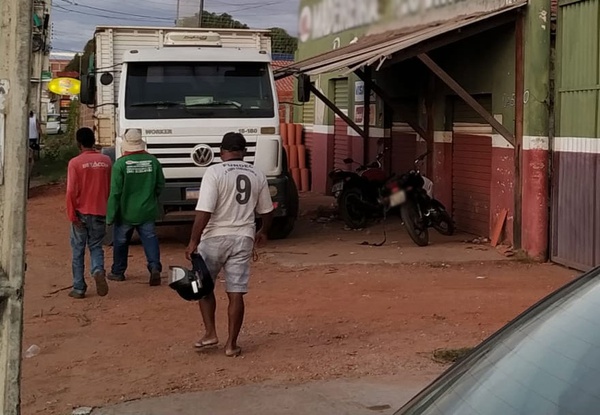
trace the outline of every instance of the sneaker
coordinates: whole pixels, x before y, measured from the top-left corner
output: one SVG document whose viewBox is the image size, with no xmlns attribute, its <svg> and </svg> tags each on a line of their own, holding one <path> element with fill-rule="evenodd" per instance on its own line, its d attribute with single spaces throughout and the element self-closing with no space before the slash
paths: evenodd
<svg viewBox="0 0 600 415">
<path fill-rule="evenodd" d="M 98 296 L 104 297 L 108 294 L 109 288 L 106 279 L 106 275 L 104 271 L 98 271 L 93 274 L 93 278 L 96 284 L 96 289 Z"/>
<path fill-rule="evenodd" d="M 161 277 L 161 272 L 157 270 L 153 270 L 152 272 L 151 270 L 151 277 L 150 275 L 149 285 L 152 286 L 160 286 L 162 282 Z"/>
<path fill-rule="evenodd" d="M 107 276 L 108 280 L 109 280 L 117 282 L 124 282 L 126 279 L 125 275 L 119 275 L 111 273 Z"/>
<path fill-rule="evenodd" d="M 76 299 L 84 299 L 85 297 L 85 293 L 80 292 L 75 290 L 73 290 L 69 293 L 69 297 Z"/>
</svg>

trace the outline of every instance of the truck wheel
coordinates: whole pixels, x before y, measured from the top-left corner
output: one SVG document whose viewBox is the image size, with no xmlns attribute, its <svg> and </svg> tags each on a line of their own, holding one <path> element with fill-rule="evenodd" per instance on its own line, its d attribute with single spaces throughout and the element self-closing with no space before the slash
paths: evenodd
<svg viewBox="0 0 600 415">
<path fill-rule="evenodd" d="M 268 237 L 272 240 L 277 240 L 286 239 L 291 234 L 294 229 L 299 212 L 299 195 L 297 187 L 289 171 L 286 160 L 287 160 L 287 155 L 284 149 L 282 152 L 284 161 L 283 166 L 283 170 L 287 173 L 285 173 L 288 180 L 286 189 L 288 197 L 287 204 L 287 210 L 288 216 L 282 217 L 274 218 Z"/>
<path fill-rule="evenodd" d="M 292 232 L 295 226 L 296 219 L 292 217 L 280 217 L 278 218 L 274 218 L 272 226 L 268 236 L 270 240 L 279 240 L 286 239 Z"/>
</svg>

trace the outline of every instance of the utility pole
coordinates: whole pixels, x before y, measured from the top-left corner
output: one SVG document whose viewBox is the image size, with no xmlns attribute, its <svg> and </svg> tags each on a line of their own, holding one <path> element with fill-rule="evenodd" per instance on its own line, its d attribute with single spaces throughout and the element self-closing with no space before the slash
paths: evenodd
<svg viewBox="0 0 600 415">
<path fill-rule="evenodd" d="M 199 4 L 198 23 L 198 27 L 201 28 L 202 26 L 202 20 L 204 9 L 204 0 L 199 0 Z"/>
<path fill-rule="evenodd" d="M 23 323 L 23 286 L 25 267 L 25 220 L 28 156 L 28 117 L 31 70 L 32 28 L 33 0 L 1 0 L 0 5 L 0 85 L 0 389 L 0 414 L 5 415 L 20 415 L 21 350 Z"/>
<path fill-rule="evenodd" d="M 180 16 L 180 0 L 177 0 L 176 13 L 175 27 L 176 25 L 177 27 L 179 22 Z"/>
</svg>

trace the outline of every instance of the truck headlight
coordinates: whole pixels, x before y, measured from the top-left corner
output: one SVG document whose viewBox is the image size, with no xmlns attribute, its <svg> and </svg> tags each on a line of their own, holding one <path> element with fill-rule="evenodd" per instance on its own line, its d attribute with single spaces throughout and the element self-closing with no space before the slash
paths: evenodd
<svg viewBox="0 0 600 415">
<path fill-rule="evenodd" d="M 276 186 L 269 186 L 269 188 L 270 194 L 272 198 L 276 197 L 278 193 L 278 190 Z"/>
</svg>

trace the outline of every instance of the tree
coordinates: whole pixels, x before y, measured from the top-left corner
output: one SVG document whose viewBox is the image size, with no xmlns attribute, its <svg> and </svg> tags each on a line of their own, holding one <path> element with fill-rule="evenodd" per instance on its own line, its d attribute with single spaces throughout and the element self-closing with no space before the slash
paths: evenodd
<svg viewBox="0 0 600 415">
<path fill-rule="evenodd" d="M 298 45 L 298 39 L 295 37 L 290 35 L 286 30 L 282 28 L 275 27 L 269 29 L 272 34 L 272 43 L 273 53 L 284 54 L 292 54 L 292 55 L 296 52 Z"/>
<path fill-rule="evenodd" d="M 89 69 L 90 56 L 95 52 L 95 43 L 94 39 L 90 39 L 86 44 L 84 48 L 83 54 L 77 54 L 66 67 L 65 71 L 79 72 L 81 67 L 81 74 L 87 74 Z M 81 66 L 79 65 L 81 61 Z"/>
<path fill-rule="evenodd" d="M 298 39 L 292 36 L 283 28 L 276 27 L 268 29 L 272 32 L 273 53 L 282 54 L 294 54 L 297 48 L 298 43 Z M 219 14 L 210 12 L 204 12 L 202 18 L 202 27 L 209 28 L 222 28 L 245 29 L 249 29 L 248 25 L 236 20 L 230 15 L 226 13 Z M 184 17 L 179 20 L 177 26 L 182 27 L 198 27 L 198 12 L 194 16 Z"/>
<path fill-rule="evenodd" d="M 202 27 L 209 28 L 221 28 L 244 29 L 248 29 L 248 26 L 236 20 L 230 15 L 226 13 L 219 14 L 205 11 L 202 16 Z M 198 27 L 198 12 L 193 16 L 184 17 L 179 19 L 177 26 L 182 27 Z"/>
</svg>

